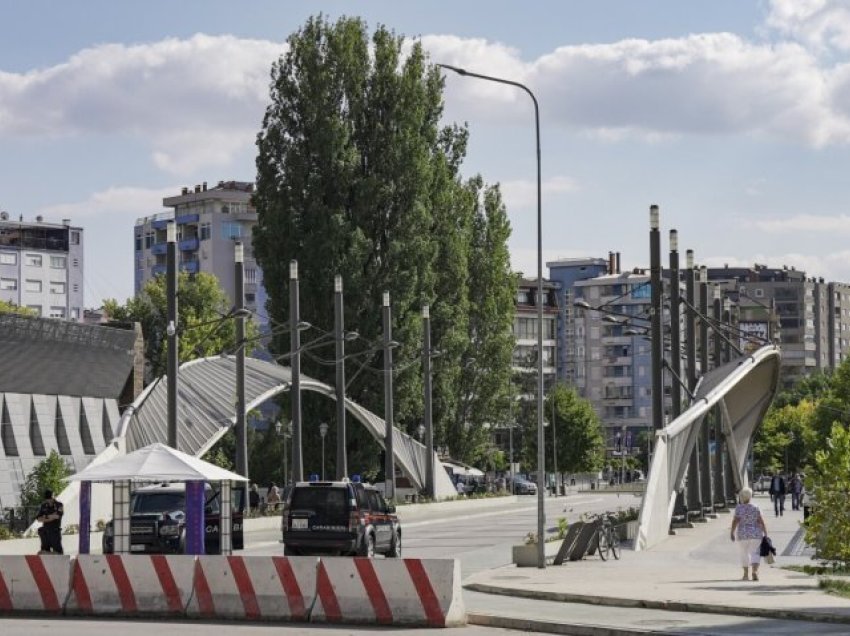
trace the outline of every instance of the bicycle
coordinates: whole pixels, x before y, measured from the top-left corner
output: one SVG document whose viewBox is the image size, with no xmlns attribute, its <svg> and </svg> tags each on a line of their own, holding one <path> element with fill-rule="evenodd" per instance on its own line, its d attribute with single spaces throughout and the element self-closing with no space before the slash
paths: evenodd
<svg viewBox="0 0 850 636">
<path fill-rule="evenodd" d="M 620 541 L 619 534 L 610 516 L 606 516 L 602 518 L 602 523 L 597 533 L 597 551 L 601 560 L 606 561 L 610 553 L 615 559 L 619 560 L 620 554 Z"/>
</svg>

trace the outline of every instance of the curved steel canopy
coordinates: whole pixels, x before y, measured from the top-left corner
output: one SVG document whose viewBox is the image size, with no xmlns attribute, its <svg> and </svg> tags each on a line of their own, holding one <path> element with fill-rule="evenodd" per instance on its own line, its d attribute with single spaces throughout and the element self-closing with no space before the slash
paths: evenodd
<svg viewBox="0 0 850 636">
<path fill-rule="evenodd" d="M 777 392 L 780 366 L 780 349 L 774 345 L 768 345 L 757 350 L 751 355 L 734 360 L 705 374 L 702 378 L 689 408 L 666 427 L 656 433 L 656 442 L 640 516 L 636 549 L 647 549 L 667 538 L 677 490 L 681 488 L 687 469 L 688 461 L 696 444 L 700 426 L 708 412 L 715 406 L 719 407 L 723 434 L 726 441 L 735 484 L 738 490 L 747 484 L 747 455 L 753 435 Z"/>
<path fill-rule="evenodd" d="M 178 450 L 197 456 L 203 455 L 236 421 L 236 373 L 235 356 L 221 357 L 216 356 L 184 363 L 180 368 L 178 384 Z M 167 383 L 164 375 L 149 386 L 123 414 L 117 435 L 125 440 L 127 453 L 156 442 L 167 443 Z M 250 410 L 276 395 L 289 389 L 291 378 L 291 368 L 253 358 L 246 358 L 245 379 L 246 408 Z M 422 490 L 425 486 L 425 446 L 400 430 L 394 429 L 393 445 L 396 464 L 416 488 Z M 379 444 L 383 445 L 385 426 L 383 418 L 346 398 L 346 410 L 367 429 Z M 435 495 L 439 498 L 457 494 L 435 453 Z M 335 400 L 335 388 L 302 374 L 299 379 L 302 390 L 313 391 Z"/>
</svg>

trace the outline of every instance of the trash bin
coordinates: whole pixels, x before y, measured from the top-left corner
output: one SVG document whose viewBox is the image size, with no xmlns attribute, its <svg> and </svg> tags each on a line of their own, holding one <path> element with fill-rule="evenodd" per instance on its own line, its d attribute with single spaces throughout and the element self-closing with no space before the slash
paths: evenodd
<svg viewBox="0 0 850 636">
<path fill-rule="evenodd" d="M 593 481 L 591 481 L 590 485 L 590 489 L 593 490 L 595 490 L 596 486 L 596 483 Z"/>
<path fill-rule="evenodd" d="M 575 486 L 576 484 L 576 482 L 575 478 L 571 478 L 570 482 L 570 486 Z"/>
</svg>

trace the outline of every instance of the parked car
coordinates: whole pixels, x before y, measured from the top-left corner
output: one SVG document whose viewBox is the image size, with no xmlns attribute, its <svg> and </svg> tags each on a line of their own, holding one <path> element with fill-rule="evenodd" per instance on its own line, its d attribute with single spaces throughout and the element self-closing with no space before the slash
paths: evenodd
<svg viewBox="0 0 850 636">
<path fill-rule="evenodd" d="M 532 495 L 537 495 L 537 485 L 533 482 L 526 479 L 516 474 L 513 478 L 513 493 L 519 495 L 525 494 Z"/>
<path fill-rule="evenodd" d="M 768 492 L 770 488 L 772 477 L 768 475 L 762 475 L 755 480 L 753 487 L 754 492 Z"/>
<path fill-rule="evenodd" d="M 185 550 L 185 484 L 164 484 L 139 488 L 132 493 L 130 504 L 130 551 L 136 553 L 163 554 L 182 554 Z M 220 493 L 207 484 L 205 492 L 205 550 L 208 555 L 220 553 Z M 232 508 L 232 549 L 242 549 L 244 540 L 243 529 L 243 514 L 237 501 Z M 103 554 L 111 554 L 114 550 L 114 524 L 110 520 L 106 525 L 102 540 Z M 238 499 L 242 490 L 233 491 Z"/>
<path fill-rule="evenodd" d="M 402 548 L 402 529 L 395 511 L 395 506 L 386 502 L 381 493 L 373 486 L 345 480 L 337 481 L 298 482 L 293 488 L 284 508 L 281 525 L 285 555 L 304 555 L 321 554 L 352 555 L 372 557 L 376 554 L 383 554 L 388 557 L 400 558 Z"/>
</svg>

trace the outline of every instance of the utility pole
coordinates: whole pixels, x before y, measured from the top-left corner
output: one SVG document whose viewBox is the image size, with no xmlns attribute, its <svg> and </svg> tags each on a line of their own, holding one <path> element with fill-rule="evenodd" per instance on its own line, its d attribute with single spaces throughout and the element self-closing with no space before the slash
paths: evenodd
<svg viewBox="0 0 850 636">
<path fill-rule="evenodd" d="M 237 347 L 235 356 L 236 370 L 236 472 L 249 479 L 246 410 L 245 379 L 245 333 L 244 302 L 244 245 L 240 242 L 236 242 L 234 251 L 235 279 L 235 289 L 236 341 Z M 248 498 L 249 482 L 245 481 L 240 488 L 243 492 L 243 506 L 247 506 Z"/>
<path fill-rule="evenodd" d="M 168 446 L 178 450 L 177 411 L 178 373 L 179 358 L 177 279 L 177 265 L 176 224 L 172 221 L 166 225 L 167 248 L 166 259 L 167 331 L 166 331 L 168 348 L 167 355 L 167 418 Z"/>
<path fill-rule="evenodd" d="M 726 490 L 725 485 L 726 478 L 725 469 L 725 441 L 722 424 L 722 413 L 720 407 L 716 406 L 714 410 L 713 426 L 715 443 L 715 472 L 714 497 L 715 509 L 726 508 L 725 495 Z M 723 341 L 721 337 L 722 307 L 721 290 L 719 286 L 714 286 L 713 314 L 714 324 L 714 361 L 715 367 L 720 367 L 723 362 Z"/>
<path fill-rule="evenodd" d="M 290 286 L 289 290 L 290 302 L 290 326 L 291 383 L 292 447 L 292 483 L 303 481 L 302 413 L 301 408 L 300 375 L 300 332 L 298 327 L 300 310 L 298 273 L 298 265 L 297 260 L 290 260 Z"/>
<path fill-rule="evenodd" d="M 650 210 L 650 276 L 652 313 L 651 314 L 651 342 L 652 388 L 652 415 L 653 427 L 656 431 L 663 428 L 663 391 L 662 368 L 663 341 L 662 332 L 662 294 L 659 213 L 658 205 L 651 205 Z"/>
<path fill-rule="evenodd" d="M 697 383 L 696 360 L 696 326 L 697 316 L 694 309 L 696 305 L 695 292 L 695 281 L 696 271 L 694 267 L 694 250 L 686 250 L 686 269 L 685 273 L 687 309 L 686 314 L 686 349 L 688 388 L 692 396 L 695 392 Z M 688 509 L 698 511 L 698 520 L 705 521 L 701 487 L 699 434 L 698 433 L 690 459 L 688 469 Z"/>
<path fill-rule="evenodd" d="M 336 439 L 336 476 L 339 480 L 348 476 L 347 466 L 345 388 L 345 351 L 343 281 L 341 274 L 336 274 L 334 280 L 334 297 L 335 319 L 334 323 L 335 339 L 335 385 L 337 422 Z"/>
<path fill-rule="evenodd" d="M 383 333 L 384 355 L 384 385 L 385 419 L 385 438 L 384 442 L 385 452 L 385 497 L 392 502 L 396 494 L 395 489 L 394 446 L 393 433 L 394 429 L 393 420 L 393 396 L 392 359 L 392 333 L 390 295 L 389 291 L 383 291 Z"/>
<path fill-rule="evenodd" d="M 424 411 L 423 416 L 425 431 L 425 460 L 426 471 L 425 488 L 427 497 L 435 499 L 434 437 L 433 432 L 432 409 L 431 347 L 430 312 L 429 304 L 425 304 L 422 308 L 423 330 L 423 347 L 422 354 L 424 395 L 423 400 Z"/>
<path fill-rule="evenodd" d="M 704 514 L 713 514 L 714 510 L 713 503 L 713 496 L 710 442 L 708 432 L 708 421 L 705 417 L 700 425 L 701 473 L 702 500 L 704 507 Z M 700 322 L 700 352 L 701 372 L 704 376 L 709 370 L 708 327 L 706 318 L 708 314 L 708 281 L 707 268 L 703 266 L 700 270 L 699 298 L 700 304 L 699 312 L 702 318 Z"/>
</svg>

